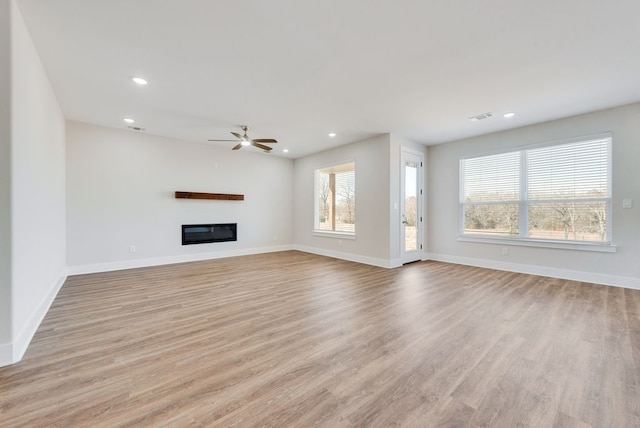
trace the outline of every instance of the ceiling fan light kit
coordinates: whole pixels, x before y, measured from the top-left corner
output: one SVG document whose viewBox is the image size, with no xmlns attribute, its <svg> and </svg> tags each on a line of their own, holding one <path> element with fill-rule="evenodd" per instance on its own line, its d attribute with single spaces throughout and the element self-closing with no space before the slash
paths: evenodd
<svg viewBox="0 0 640 428">
<path fill-rule="evenodd" d="M 239 143 L 231 149 L 233 150 L 238 150 L 244 146 L 248 146 L 251 145 L 260 149 L 268 153 L 272 150 L 272 147 L 264 145 L 265 143 L 269 144 L 273 144 L 277 143 L 277 140 L 269 138 L 270 139 L 250 139 L 247 134 L 248 126 L 241 126 L 241 128 L 244 133 L 241 135 L 235 132 L 231 132 L 232 135 L 238 139 L 234 140 L 222 140 L 212 139 L 207 141 L 233 141 Z"/>
</svg>

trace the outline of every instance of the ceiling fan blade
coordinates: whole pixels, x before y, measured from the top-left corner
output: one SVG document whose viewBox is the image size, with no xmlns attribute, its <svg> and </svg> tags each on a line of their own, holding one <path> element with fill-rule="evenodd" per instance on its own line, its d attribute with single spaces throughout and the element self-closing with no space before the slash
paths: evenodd
<svg viewBox="0 0 640 428">
<path fill-rule="evenodd" d="M 243 137 L 239 134 L 235 132 L 231 132 L 231 134 L 232 134 L 236 137 L 241 140 L 242 138 Z"/>
<path fill-rule="evenodd" d="M 277 143 L 277 140 L 273 139 L 254 139 L 251 141 L 255 142 L 262 143 Z"/>
<path fill-rule="evenodd" d="M 213 142 L 216 141 L 232 141 L 234 142 L 238 140 L 230 140 L 222 139 L 224 140 L 213 139 L 209 139 L 211 140 L 206 140 L 209 141 Z"/>
<path fill-rule="evenodd" d="M 238 144 L 231 149 L 233 150 L 237 150 L 241 148 L 242 146 L 242 144 Z"/>
<path fill-rule="evenodd" d="M 271 151 L 272 149 L 272 147 L 266 146 L 256 142 L 256 140 L 253 140 L 252 143 L 252 145 L 258 148 L 262 149 L 266 151 Z"/>
</svg>

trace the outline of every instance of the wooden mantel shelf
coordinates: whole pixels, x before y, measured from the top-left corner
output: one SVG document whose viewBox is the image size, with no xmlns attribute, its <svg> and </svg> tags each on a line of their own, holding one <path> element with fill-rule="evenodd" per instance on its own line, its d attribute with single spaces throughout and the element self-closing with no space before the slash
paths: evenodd
<svg viewBox="0 0 640 428">
<path fill-rule="evenodd" d="M 233 194 L 211 193 L 192 192 L 180 191 L 175 191 L 175 199 L 197 199 L 220 200 L 244 200 L 244 194 Z"/>
</svg>

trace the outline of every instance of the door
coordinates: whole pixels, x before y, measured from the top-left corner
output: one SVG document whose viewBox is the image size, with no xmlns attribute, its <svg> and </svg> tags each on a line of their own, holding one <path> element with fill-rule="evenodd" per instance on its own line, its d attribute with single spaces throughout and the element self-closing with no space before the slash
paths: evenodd
<svg viewBox="0 0 640 428">
<path fill-rule="evenodd" d="M 423 154 L 403 147 L 401 157 L 401 235 L 401 256 L 403 264 L 421 260 L 422 254 L 423 212 L 422 214 L 423 200 Z"/>
</svg>

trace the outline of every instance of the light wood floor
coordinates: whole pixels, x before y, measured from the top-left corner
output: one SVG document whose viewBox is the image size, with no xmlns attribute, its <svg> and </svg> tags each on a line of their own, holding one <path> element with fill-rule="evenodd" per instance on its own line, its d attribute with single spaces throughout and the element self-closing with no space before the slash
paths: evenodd
<svg viewBox="0 0 640 428">
<path fill-rule="evenodd" d="M 278 253 L 72 277 L 67 280 L 21 363 L 0 369 L 0 427 L 198 426 L 451 427 L 478 426 L 501 427 L 640 427 L 640 291 L 425 261 L 389 270 L 292 251 Z"/>
</svg>

